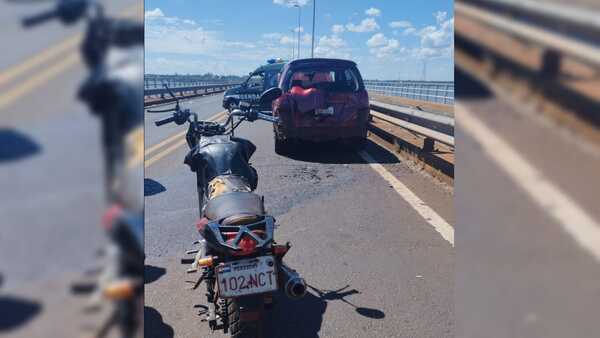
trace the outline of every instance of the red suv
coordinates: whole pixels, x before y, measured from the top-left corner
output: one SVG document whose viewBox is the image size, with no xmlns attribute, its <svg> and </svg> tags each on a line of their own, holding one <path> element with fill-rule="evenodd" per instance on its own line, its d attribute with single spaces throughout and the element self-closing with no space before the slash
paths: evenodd
<svg viewBox="0 0 600 338">
<path fill-rule="evenodd" d="M 284 93 L 272 103 L 273 116 L 279 116 L 279 122 L 274 126 L 275 142 L 275 151 L 280 154 L 289 152 L 291 144 L 297 141 L 329 141 L 342 140 L 358 146 L 362 145 L 366 139 L 369 110 L 369 102 L 362 78 L 354 62 L 346 60 L 317 58 L 293 60 L 284 66 L 279 81 L 279 87 Z"/>
</svg>

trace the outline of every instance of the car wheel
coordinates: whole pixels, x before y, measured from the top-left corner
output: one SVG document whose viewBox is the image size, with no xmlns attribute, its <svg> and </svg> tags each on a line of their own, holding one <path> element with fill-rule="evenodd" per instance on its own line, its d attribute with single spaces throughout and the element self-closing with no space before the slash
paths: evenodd
<svg viewBox="0 0 600 338">
<path fill-rule="evenodd" d="M 290 151 L 290 145 L 288 140 L 283 140 L 275 136 L 275 153 L 281 155 L 285 155 L 289 153 Z"/>
</svg>

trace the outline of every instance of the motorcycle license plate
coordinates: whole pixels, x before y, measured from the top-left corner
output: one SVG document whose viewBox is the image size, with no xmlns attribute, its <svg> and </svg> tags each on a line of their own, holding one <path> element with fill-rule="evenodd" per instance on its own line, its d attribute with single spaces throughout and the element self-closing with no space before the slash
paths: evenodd
<svg viewBox="0 0 600 338">
<path fill-rule="evenodd" d="M 329 107 L 325 109 L 316 109 L 316 114 L 319 115 L 334 115 L 334 109 L 333 107 Z"/>
<path fill-rule="evenodd" d="M 277 290 L 277 279 L 275 262 L 272 256 L 263 256 L 255 258 L 230 262 L 222 264 L 217 267 L 217 279 L 219 287 L 220 296 L 224 298 L 236 297 L 267 292 L 273 291 Z"/>
</svg>

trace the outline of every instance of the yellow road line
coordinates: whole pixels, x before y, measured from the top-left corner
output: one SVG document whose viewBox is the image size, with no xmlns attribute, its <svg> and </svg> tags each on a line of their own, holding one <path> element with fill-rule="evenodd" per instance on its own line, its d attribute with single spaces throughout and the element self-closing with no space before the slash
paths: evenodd
<svg viewBox="0 0 600 338">
<path fill-rule="evenodd" d="M 1 73 L 0 74 L 0 86 L 12 80 L 21 74 L 30 70 L 69 50 L 78 46 L 82 39 L 83 34 L 78 34 L 71 37 L 54 46 L 47 49 L 32 57 L 31 57 Z"/>
<path fill-rule="evenodd" d="M 144 167 L 147 168 L 158 161 L 166 156 L 187 142 L 184 138 L 175 143 L 155 155 L 151 158 L 147 159 L 144 164 Z M 166 139 L 146 150 L 145 155 L 151 153 L 167 144 L 171 143 L 179 138 L 183 137 L 186 131 L 183 131 L 172 136 Z M 226 115 L 228 111 L 222 111 L 207 119 L 209 121 L 217 121 L 223 119 Z"/>
<path fill-rule="evenodd" d="M 56 63 L 42 71 L 38 73 L 36 77 L 30 78 L 0 95 L 0 110 L 8 106 L 22 96 L 32 91 L 52 78 L 65 70 L 79 61 L 79 54 L 74 53 L 67 56 L 57 63 Z"/>
<path fill-rule="evenodd" d="M 171 143 L 177 139 L 183 136 L 187 131 L 185 130 L 183 131 L 178 133 L 156 144 L 145 150 L 145 156 L 147 156 L 165 145 Z"/>
<path fill-rule="evenodd" d="M 153 157 L 152 158 L 145 161 L 144 167 L 147 168 L 153 164 L 166 156 L 187 142 L 185 139 L 182 139 L 177 142 L 159 153 L 158 153 Z"/>
<path fill-rule="evenodd" d="M 73 50 L 73 52 L 34 76 L 20 83 L 14 87 L 0 95 L 0 110 L 14 102 L 22 96 L 28 93 L 77 63 L 79 59 L 78 51 Z M 76 47 L 81 40 L 83 34 L 77 34 L 50 48 L 33 57 L 32 57 L 0 74 L 0 85 L 9 81 L 21 74 L 38 66 L 67 51 Z M 137 4 L 124 10 L 120 16 L 127 17 L 135 15 L 137 10 L 140 10 Z"/>
</svg>

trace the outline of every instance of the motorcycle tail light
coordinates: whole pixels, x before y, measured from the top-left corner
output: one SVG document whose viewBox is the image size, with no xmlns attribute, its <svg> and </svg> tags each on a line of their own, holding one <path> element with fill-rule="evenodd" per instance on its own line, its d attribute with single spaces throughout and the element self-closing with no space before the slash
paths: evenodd
<svg viewBox="0 0 600 338">
<path fill-rule="evenodd" d="M 249 236 L 245 236 L 240 239 L 240 240 L 238 245 L 241 250 L 242 254 L 249 254 L 253 253 L 256 249 L 257 242 L 252 238 Z"/>
</svg>

